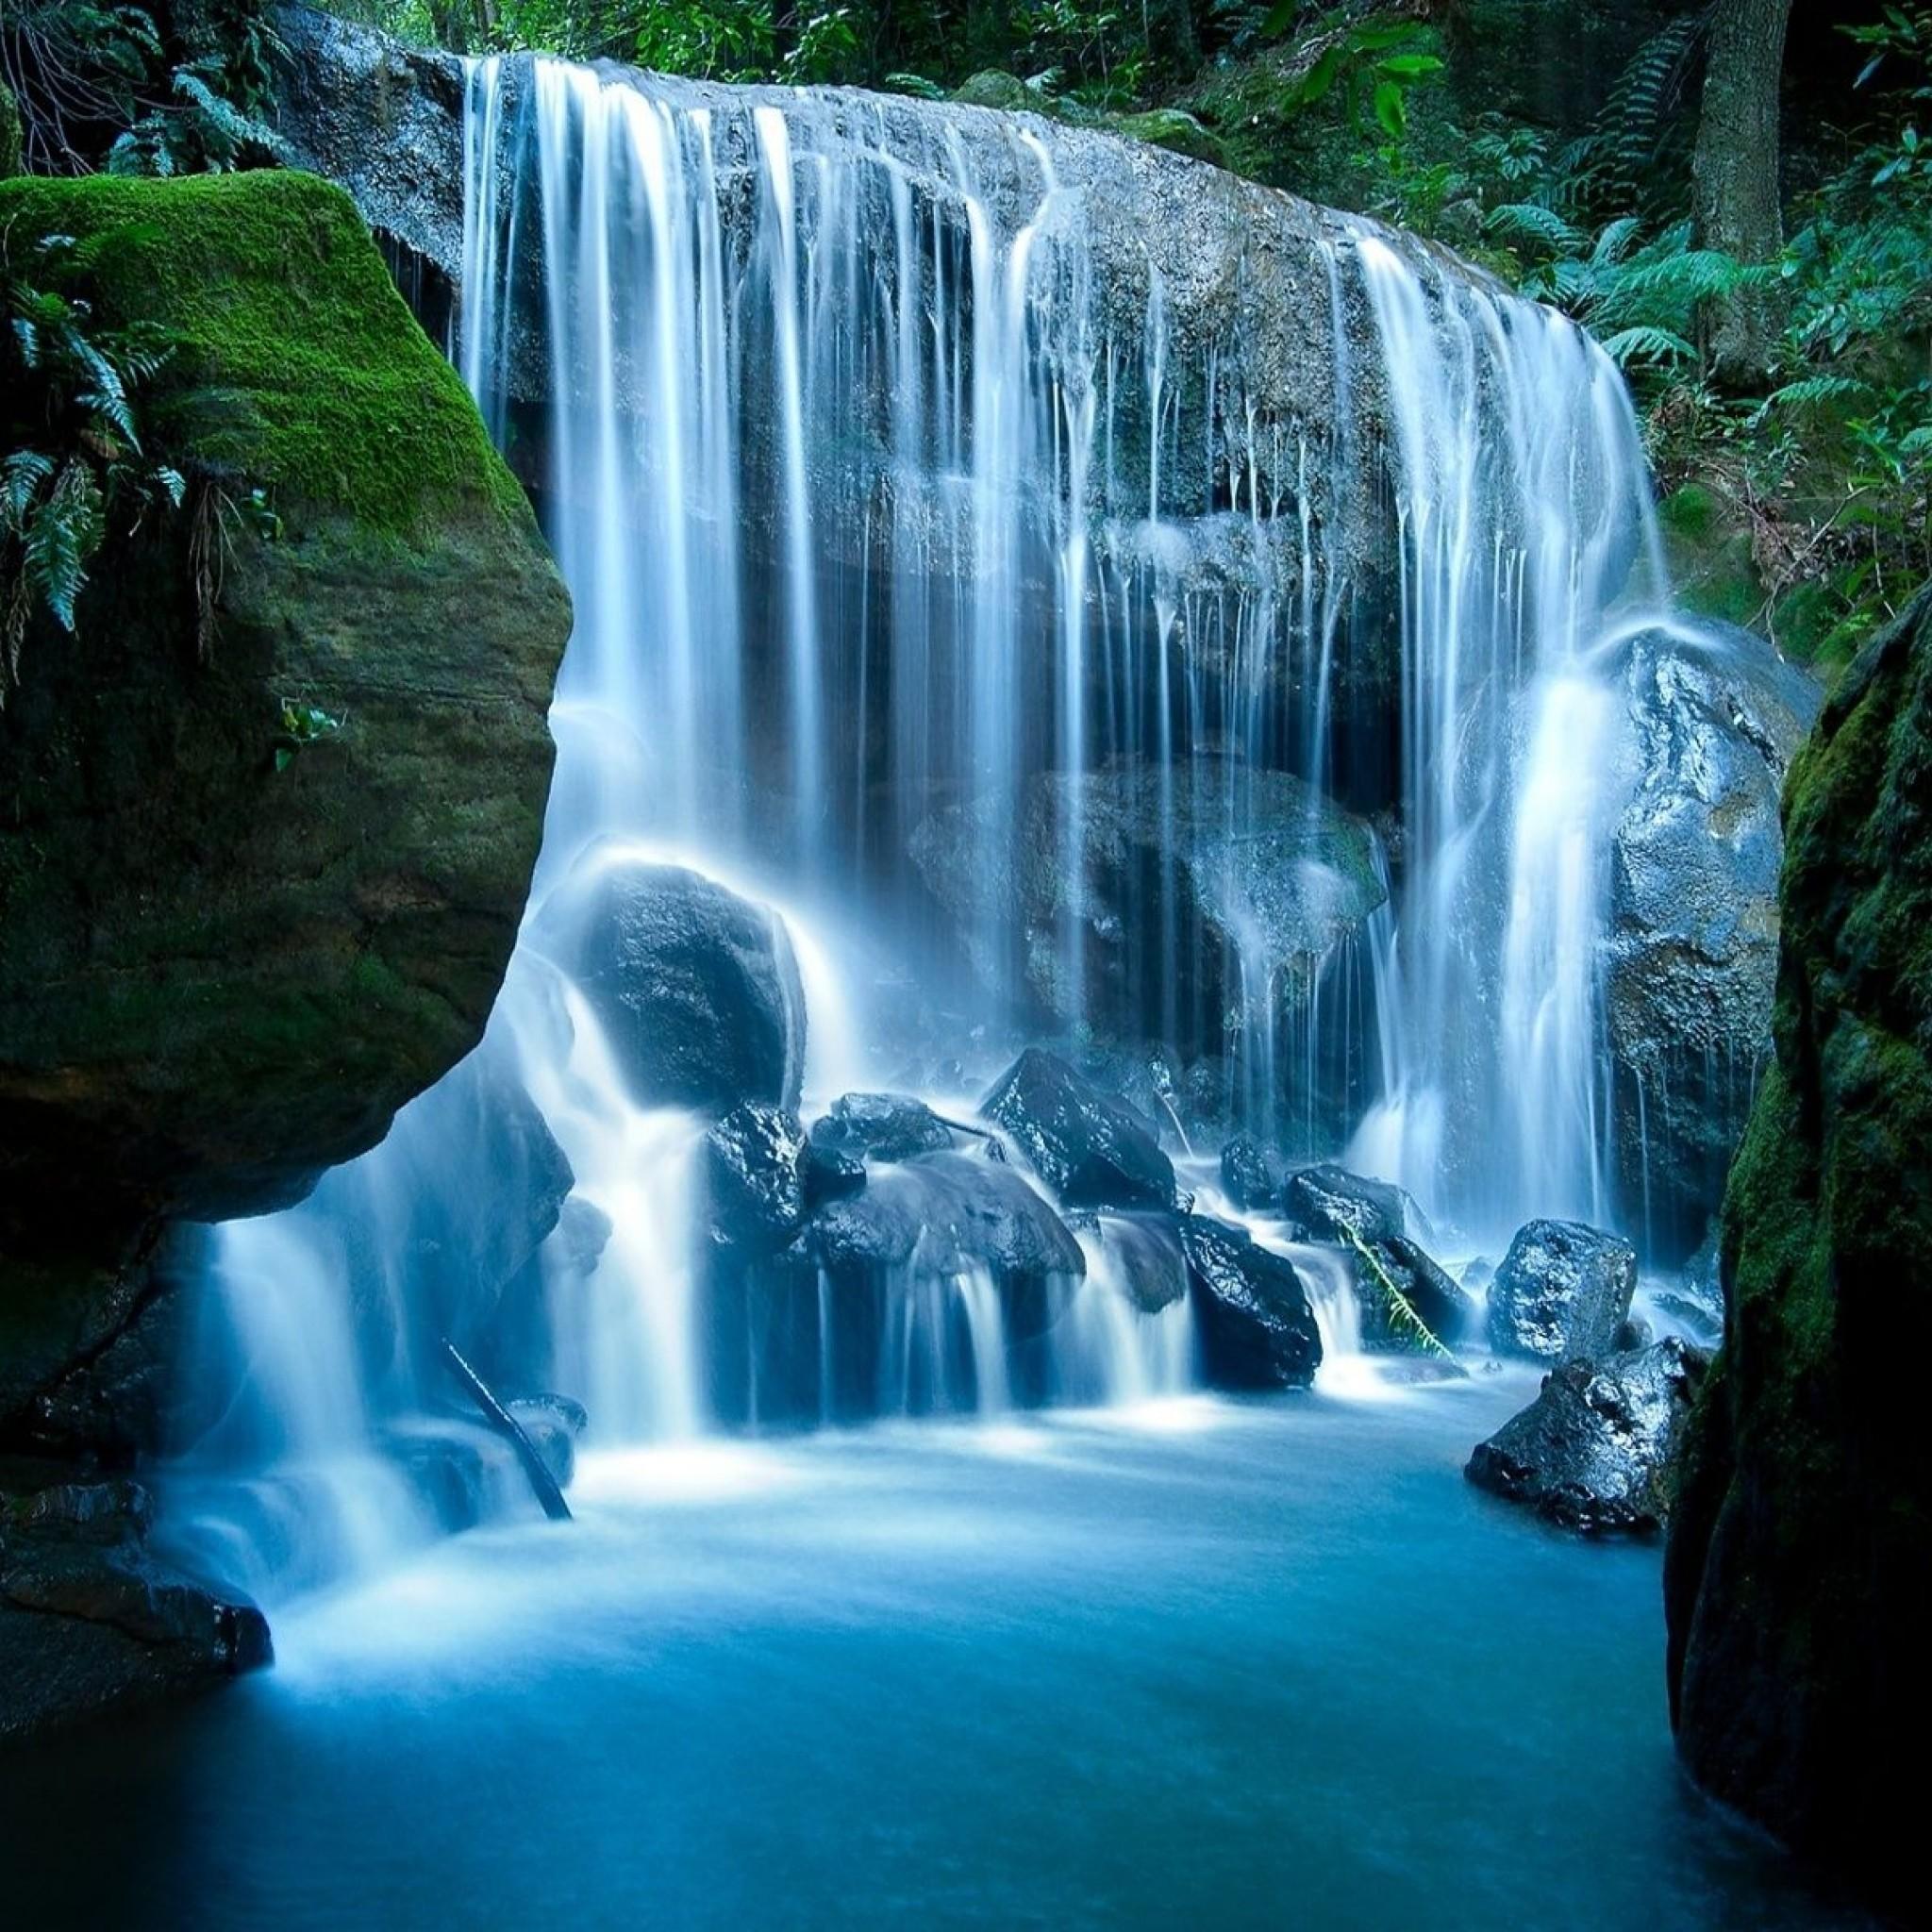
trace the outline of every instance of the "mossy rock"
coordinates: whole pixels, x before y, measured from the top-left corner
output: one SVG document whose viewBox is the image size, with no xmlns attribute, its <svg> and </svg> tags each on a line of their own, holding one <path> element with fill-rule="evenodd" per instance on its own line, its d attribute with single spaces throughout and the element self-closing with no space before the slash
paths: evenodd
<svg viewBox="0 0 1932 1932">
<path fill-rule="evenodd" d="M 1918 1788 L 1904 1775 L 1932 1719 L 1932 1441 L 1923 1419 L 1923 1379 L 1932 1354 L 1932 593 L 1862 651 L 1840 679 L 1788 779 L 1775 1068 L 1763 1084 L 1726 1191 L 1721 1245 L 1727 1303 L 1724 1352 L 1696 1413 L 1667 1560 L 1671 1690 L 1680 1746 L 1695 1775 L 1721 1797 L 1900 1906 L 1917 1890 Z"/>
<path fill-rule="evenodd" d="M 1658 517 L 1677 607 L 1691 615 L 1748 628 L 1761 621 L 1766 608 L 1766 589 L 1757 566 L 1749 526 L 1727 499 L 1706 484 L 1693 481 L 1681 486 L 1659 503 Z"/>
<path fill-rule="evenodd" d="M 0 733 L 0 1250 L 70 1253 L 84 1237 L 110 1250 L 151 1216 L 227 1217 L 296 1199 L 320 1170 L 375 1143 L 398 1107 L 450 1068 L 479 1038 L 514 940 L 539 842 L 552 756 L 545 711 L 569 625 L 568 601 L 524 501 L 453 370 L 415 325 L 346 196 L 311 176 L 281 173 L 164 182 L 24 180 L 0 185 L 0 225 L 75 235 L 106 317 L 158 321 L 180 341 L 149 439 L 221 479 L 207 504 L 221 558 L 210 651 L 198 649 L 187 513 L 113 540 L 82 600 L 76 639 L 41 624 L 30 631 Z M 308 744 L 286 728 L 289 705 L 331 721 Z M 279 535 L 248 509 L 254 487 L 272 492 Z"/>
</svg>

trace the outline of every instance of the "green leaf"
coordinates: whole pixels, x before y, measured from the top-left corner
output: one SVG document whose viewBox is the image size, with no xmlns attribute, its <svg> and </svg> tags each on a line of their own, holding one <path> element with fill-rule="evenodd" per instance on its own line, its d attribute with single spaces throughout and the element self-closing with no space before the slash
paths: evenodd
<svg viewBox="0 0 1932 1932">
<path fill-rule="evenodd" d="M 1406 109 L 1403 90 L 1396 82 L 1385 80 L 1376 85 L 1372 101 L 1375 118 L 1391 140 L 1400 140 L 1406 131 Z"/>
</svg>

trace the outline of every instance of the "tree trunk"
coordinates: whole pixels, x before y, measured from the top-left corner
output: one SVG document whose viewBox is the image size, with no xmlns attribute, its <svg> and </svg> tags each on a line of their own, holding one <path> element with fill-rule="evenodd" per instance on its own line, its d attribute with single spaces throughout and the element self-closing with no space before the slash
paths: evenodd
<svg viewBox="0 0 1932 1932">
<path fill-rule="evenodd" d="M 1700 246 L 1725 252 L 1749 264 L 1769 263 L 1783 247 L 1779 155 L 1780 82 L 1791 0 L 1717 0 L 1712 18 L 1694 161 L 1695 206 Z M 1747 387 L 1761 383 L 1774 361 L 1780 305 L 1772 290 L 1748 288 L 1719 303 L 1709 329 L 1708 347 L 1715 375 L 1727 386 Z"/>
</svg>

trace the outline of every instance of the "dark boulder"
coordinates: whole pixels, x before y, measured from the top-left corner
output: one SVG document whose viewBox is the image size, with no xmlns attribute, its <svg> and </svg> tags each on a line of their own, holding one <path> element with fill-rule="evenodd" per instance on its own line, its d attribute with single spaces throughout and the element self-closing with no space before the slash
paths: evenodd
<svg viewBox="0 0 1932 1932">
<path fill-rule="evenodd" d="M 1520 1228 L 1489 1290 L 1488 1339 L 1494 1351 L 1557 1361 L 1604 1357 L 1615 1351 L 1618 1334 L 1628 1316 L 1637 1278 L 1636 1252 L 1628 1241 L 1577 1223 L 1538 1220 Z"/>
<path fill-rule="evenodd" d="M 1709 1357 L 1674 1338 L 1641 1350 L 1616 1355 L 1598 1365 L 1580 1358 L 1564 1363 L 1545 1377 L 1537 1399 L 1474 1450 L 1465 1471 L 1468 1480 L 1567 1527 L 1593 1534 L 1656 1532 L 1670 1515 L 1674 1463 Z"/>
<path fill-rule="evenodd" d="M 1367 1348 L 1429 1352 L 1427 1340 L 1418 1335 L 1403 1306 L 1424 1326 L 1433 1340 L 1447 1349 L 1465 1338 L 1474 1324 L 1476 1304 L 1432 1257 L 1407 1238 L 1397 1236 L 1364 1244 L 1353 1253 L 1357 1294 L 1361 1307 L 1361 1342 Z"/>
<path fill-rule="evenodd" d="M 509 1399 L 504 1406 L 530 1441 L 560 1490 L 568 1487 L 575 1475 L 576 1445 L 588 1428 L 588 1412 L 575 1399 L 550 1391 Z"/>
<path fill-rule="evenodd" d="M 1093 1216 L 1093 1232 L 1100 1243 L 1101 1263 L 1138 1311 L 1149 1315 L 1160 1313 L 1188 1291 L 1189 1269 L 1174 1217 L 1148 1212 Z"/>
<path fill-rule="evenodd" d="M 808 1139 L 801 1159 L 801 1177 L 806 1206 L 811 1211 L 828 1202 L 848 1198 L 864 1191 L 868 1176 L 862 1158 Z"/>
<path fill-rule="evenodd" d="M 242 1598 L 212 1590 L 158 1559 L 147 1547 L 153 1507 L 146 1490 L 133 1480 L 75 1480 L 59 1470 L 12 1464 L 0 1468 L 0 1741 L 19 1741 L 86 1717 L 131 1709 L 214 1687 L 272 1659 L 268 1627 L 258 1609 Z"/>
<path fill-rule="evenodd" d="M 1289 1177 L 1282 1191 L 1283 1211 L 1307 1239 L 1347 1243 L 1350 1236 L 1372 1245 L 1406 1236 L 1408 1228 L 1408 1195 L 1398 1186 L 1359 1175 L 1332 1163 L 1301 1169 Z"/>
<path fill-rule="evenodd" d="M 1323 1356 L 1319 1333 L 1301 1278 L 1290 1261 L 1255 1242 L 1243 1230 L 1191 1213 L 1179 1217 L 1178 1231 L 1199 1332 L 1204 1369 L 1210 1384 L 1236 1391 L 1309 1387 Z"/>
<path fill-rule="evenodd" d="M 828 1203 L 815 1213 L 798 1239 L 798 1252 L 832 1274 L 914 1268 L 939 1275 L 954 1275 L 976 1266 L 986 1267 L 1002 1286 L 1084 1275 L 1087 1261 L 1078 1242 L 1051 1205 L 1008 1166 L 959 1153 L 927 1155 L 872 1174 L 862 1194 Z"/>
<path fill-rule="evenodd" d="M 1777 946 L 1777 887 L 1782 847 L 1778 803 L 1787 767 L 1818 712 L 1819 688 L 1763 639 L 1731 625 L 1707 625 L 1701 633 L 1646 632 L 1631 643 L 1625 684 L 1638 759 L 1635 787 L 1611 845 L 1612 905 L 1607 954 L 1606 1011 L 1615 1075 L 1619 1185 L 1627 1213 L 1642 1206 L 1647 1247 L 1671 1258 L 1688 1252 L 1716 1208 L 1769 1047 Z"/>
<path fill-rule="evenodd" d="M 763 1103 L 746 1102 L 732 1109 L 708 1130 L 703 1150 L 711 1241 L 724 1248 L 748 1254 L 773 1252 L 788 1243 L 805 1221 L 807 1207 L 803 1167 L 806 1141 L 795 1116 Z"/>
<path fill-rule="evenodd" d="M 1276 1152 L 1253 1136 L 1245 1133 L 1234 1135 L 1223 1147 L 1219 1166 L 1222 1188 L 1235 1207 L 1247 1210 L 1271 1211 L 1279 1205 L 1284 1179 L 1284 1164 Z"/>
<path fill-rule="evenodd" d="M 806 1024 L 802 989 L 791 942 L 777 916 L 692 871 L 632 860 L 614 848 L 594 848 L 544 902 L 535 924 L 539 941 L 576 980 L 599 1015 L 638 1105 L 724 1111 L 746 1100 L 795 1110 L 803 1071 Z"/>
<path fill-rule="evenodd" d="M 954 1144 L 954 1134 L 924 1103 L 907 1095 L 889 1093 L 850 1093 L 835 1101 L 828 1112 L 813 1123 L 809 1134 L 814 1146 L 866 1161 L 899 1162 L 925 1153 L 948 1151 Z"/>
<path fill-rule="evenodd" d="M 1787 781 L 1774 1065 L 1766 1073 L 1726 1190 L 1721 1234 L 1726 1340 L 1694 1412 L 1665 1559 L 1669 1683 L 1679 1750 L 1701 1785 L 1907 1917 L 1923 1917 L 1923 1783 L 1912 1774 L 1932 1724 L 1932 1477 L 1923 1388 L 1932 1345 L 1932 591 L 1846 667 Z"/>
<path fill-rule="evenodd" d="M 1089 1084 L 1063 1060 L 1039 1048 L 1028 1048 L 981 1103 L 981 1115 L 1003 1130 L 1058 1198 L 1068 1206 L 1163 1208 L 1174 1205 L 1175 1186 L 1173 1165 L 1143 1121 L 1123 1103 Z"/>
</svg>

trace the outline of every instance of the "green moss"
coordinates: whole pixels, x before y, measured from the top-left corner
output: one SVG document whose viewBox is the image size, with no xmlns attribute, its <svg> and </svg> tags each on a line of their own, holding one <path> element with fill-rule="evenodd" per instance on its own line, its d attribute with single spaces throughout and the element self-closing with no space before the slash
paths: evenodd
<svg viewBox="0 0 1932 1932">
<path fill-rule="evenodd" d="M 1667 533 L 1694 541 L 1701 540 L 1708 534 L 1717 513 L 1716 502 L 1710 491 L 1703 485 L 1692 483 L 1684 485 L 1663 499 L 1658 506 L 1659 521 Z"/>
<path fill-rule="evenodd" d="M 1673 584 L 1679 606 L 1692 615 L 1749 627 L 1759 620 L 1765 608 L 1765 589 L 1756 563 L 1749 527 L 1729 501 L 1705 484 L 1690 481 L 1671 493 L 1658 505 L 1658 520 Z"/>
<path fill-rule="evenodd" d="M 23 130 L 16 98 L 4 81 L 0 81 L 0 180 L 19 175 L 23 168 Z"/>
<path fill-rule="evenodd" d="M 92 177 L 75 180 L 20 179 L 0 183 L 0 226 L 19 236 L 63 232 L 78 238 L 80 266 L 108 319 L 122 324 L 143 319 L 166 327 L 179 342 L 149 416 L 168 449 L 326 509 L 347 511 L 363 528 L 405 538 L 468 504 L 527 521 L 528 506 L 495 453 L 460 379 L 416 325 L 347 195 L 300 172 L 271 171 L 161 181 Z"/>
</svg>

